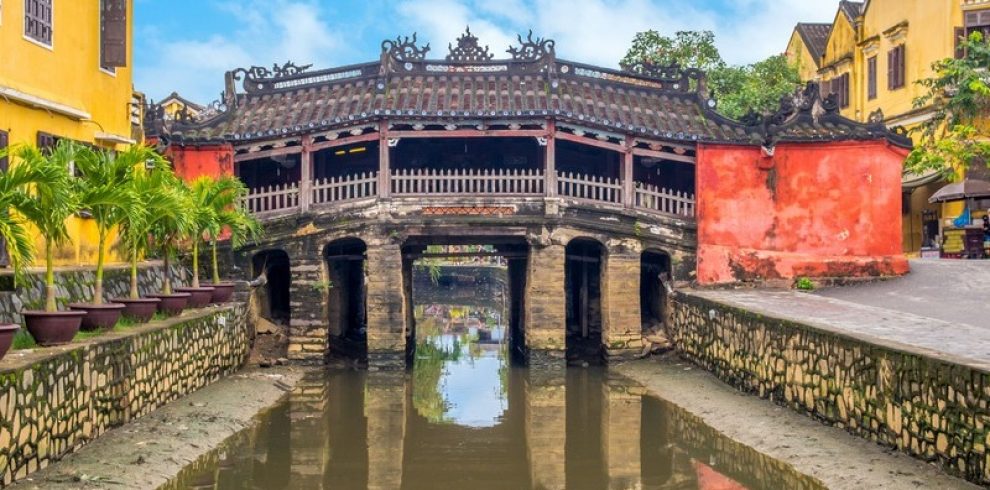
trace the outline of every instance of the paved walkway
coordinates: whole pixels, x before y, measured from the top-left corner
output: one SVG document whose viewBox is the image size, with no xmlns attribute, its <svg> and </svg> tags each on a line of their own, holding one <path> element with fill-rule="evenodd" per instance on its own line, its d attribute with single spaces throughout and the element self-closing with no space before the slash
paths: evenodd
<svg viewBox="0 0 990 490">
<path fill-rule="evenodd" d="M 822 290 L 815 293 L 824 296 L 861 304 L 916 314 L 957 324 L 965 324 L 990 330 L 990 260 L 916 260 L 911 262 L 912 273 L 900 279 Z"/>
<path fill-rule="evenodd" d="M 768 316 L 795 321 L 870 343 L 984 370 L 990 371 L 990 325 L 983 323 L 979 326 L 951 322 L 941 319 L 802 292 L 754 290 L 706 290 L 687 292 L 691 294 Z M 864 287 L 857 298 L 862 302 L 870 302 L 871 293 Z M 929 309 L 936 310 L 940 305 L 930 304 Z"/>
</svg>

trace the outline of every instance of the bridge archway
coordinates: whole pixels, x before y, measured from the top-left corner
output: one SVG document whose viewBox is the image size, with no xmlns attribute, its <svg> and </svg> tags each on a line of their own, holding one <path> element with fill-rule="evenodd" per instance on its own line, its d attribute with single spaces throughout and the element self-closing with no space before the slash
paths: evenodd
<svg viewBox="0 0 990 490">
<path fill-rule="evenodd" d="M 288 253 L 281 249 L 270 249 L 258 252 L 252 256 L 252 278 L 262 275 L 266 277 L 266 284 L 255 293 L 259 295 L 260 316 L 274 322 L 288 325 L 291 317 L 290 295 L 291 277 L 290 259 Z"/>
<path fill-rule="evenodd" d="M 670 256 L 665 252 L 653 249 L 649 249 L 642 252 L 641 256 L 640 279 L 640 311 L 643 329 L 651 329 L 667 322 L 667 313 L 668 289 L 671 285 L 671 263 Z"/>
<path fill-rule="evenodd" d="M 357 238 L 342 238 L 328 243 L 323 251 L 327 281 L 325 289 L 328 320 L 329 347 L 332 354 L 339 354 L 349 357 L 363 359 L 367 356 L 367 301 L 366 274 L 367 246 L 365 242 Z"/>
<path fill-rule="evenodd" d="M 565 276 L 564 281 L 566 313 L 566 347 L 568 359 L 599 362 L 602 358 L 602 312 L 601 303 L 602 265 L 606 247 L 597 240 L 589 238 L 574 238 L 565 247 Z"/>
</svg>

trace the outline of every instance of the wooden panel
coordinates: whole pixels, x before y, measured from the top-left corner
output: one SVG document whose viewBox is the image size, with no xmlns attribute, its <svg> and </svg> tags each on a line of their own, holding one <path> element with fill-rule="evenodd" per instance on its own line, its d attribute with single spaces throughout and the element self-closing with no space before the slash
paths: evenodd
<svg viewBox="0 0 990 490">
<path fill-rule="evenodd" d="M 107 69 L 127 66 L 127 0 L 101 0 L 101 66 Z"/>
</svg>

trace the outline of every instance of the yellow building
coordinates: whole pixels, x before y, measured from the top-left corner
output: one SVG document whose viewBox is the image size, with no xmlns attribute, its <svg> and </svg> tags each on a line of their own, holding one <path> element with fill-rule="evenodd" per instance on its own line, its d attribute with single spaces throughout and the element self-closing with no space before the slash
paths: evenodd
<svg viewBox="0 0 990 490">
<path fill-rule="evenodd" d="M 975 30 L 987 31 L 990 26 L 990 0 L 868 0 L 864 2 L 840 1 L 823 48 L 805 33 L 807 24 L 799 24 L 792 35 L 787 52 L 790 60 L 800 63 L 810 55 L 818 67 L 817 73 L 802 70 L 802 76 L 822 81 L 823 91 L 835 93 L 843 115 L 862 122 L 881 117 L 888 126 L 910 129 L 931 118 L 933 110 L 929 107 L 915 108 L 913 101 L 926 90 L 914 82 L 934 76 L 931 66 L 936 61 L 955 56 L 958 39 Z M 944 184 L 936 175 L 906 175 L 904 181 L 904 251 L 915 252 L 928 245 L 946 224 L 962 212 L 962 203 L 939 206 L 927 203 L 931 194 Z"/>
<path fill-rule="evenodd" d="M 101 147 L 118 149 L 141 140 L 140 97 L 134 93 L 132 79 L 133 0 L 0 0 L 0 145 L 26 143 L 46 147 L 63 138 Z M 95 224 L 90 219 L 73 218 L 69 224 L 73 244 L 56 252 L 60 264 L 90 264 L 95 262 L 97 244 Z"/>
<path fill-rule="evenodd" d="M 184 111 L 190 116 L 195 118 L 201 115 L 205 109 L 205 107 L 182 97 L 178 93 L 173 91 L 172 93 L 158 103 L 162 108 L 166 119 L 175 119 L 180 113 Z"/>
</svg>

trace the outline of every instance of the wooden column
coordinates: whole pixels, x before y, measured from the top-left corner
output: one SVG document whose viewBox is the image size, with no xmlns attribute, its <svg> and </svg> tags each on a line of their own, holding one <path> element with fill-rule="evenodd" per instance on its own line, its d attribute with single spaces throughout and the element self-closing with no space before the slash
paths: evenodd
<svg viewBox="0 0 990 490">
<path fill-rule="evenodd" d="M 300 210 L 303 214 L 308 211 L 312 200 L 313 173 L 312 164 L 312 136 L 303 136 L 300 169 L 300 180 L 299 187 L 300 195 L 299 200 Z"/>
<path fill-rule="evenodd" d="M 556 139 L 556 129 L 554 120 L 548 120 L 547 127 L 547 140 L 545 158 L 545 197 L 556 197 L 557 193 L 557 181 L 556 164 L 555 160 L 556 156 L 556 149 L 555 145 Z"/>
<path fill-rule="evenodd" d="M 625 148 L 622 171 L 622 201 L 625 208 L 633 208 L 635 200 L 634 163 L 634 158 L 633 149 L 636 143 L 632 138 L 627 136 L 625 144 Z"/>
<path fill-rule="evenodd" d="M 379 164 L 378 187 L 378 194 L 379 198 L 386 198 L 390 197 L 391 185 L 390 152 L 388 142 L 388 121 L 381 121 L 379 129 Z"/>
</svg>

